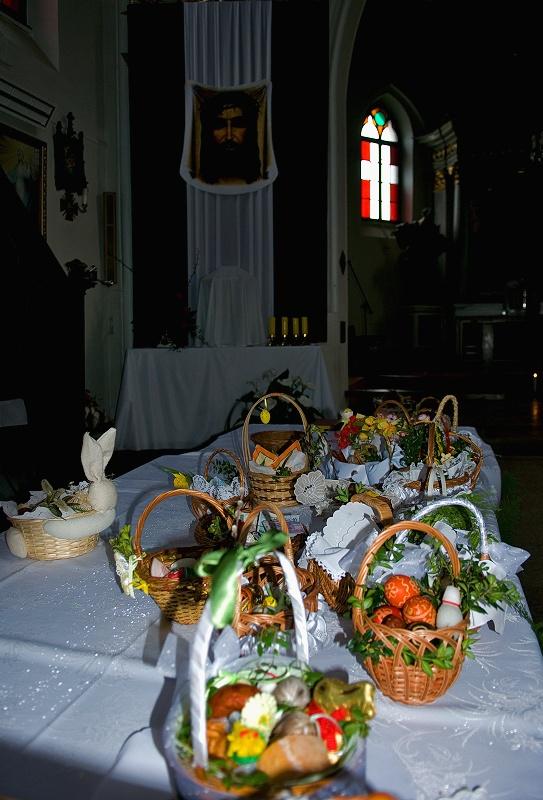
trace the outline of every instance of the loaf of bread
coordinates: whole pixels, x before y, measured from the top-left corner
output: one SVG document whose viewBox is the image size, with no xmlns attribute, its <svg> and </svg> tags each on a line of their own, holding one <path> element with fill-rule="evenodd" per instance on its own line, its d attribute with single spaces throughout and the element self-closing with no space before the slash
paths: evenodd
<svg viewBox="0 0 543 800">
<path fill-rule="evenodd" d="M 319 737 L 308 735 L 289 735 L 277 740 L 267 747 L 260 758 L 257 767 L 268 776 L 271 781 L 277 782 L 294 778 L 311 773 L 318 773 L 331 767 L 326 746 Z"/>
</svg>

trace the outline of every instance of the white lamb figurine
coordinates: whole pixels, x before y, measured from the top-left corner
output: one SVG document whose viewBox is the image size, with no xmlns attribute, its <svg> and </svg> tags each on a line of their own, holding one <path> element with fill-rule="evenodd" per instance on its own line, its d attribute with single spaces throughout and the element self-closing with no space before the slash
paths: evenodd
<svg viewBox="0 0 543 800">
<path fill-rule="evenodd" d="M 90 483 L 88 491 L 89 502 L 96 511 L 104 511 L 115 508 L 117 500 L 117 490 L 113 482 L 105 477 L 105 469 L 113 454 L 116 432 L 116 428 L 110 428 L 96 440 L 92 438 L 88 432 L 84 433 L 81 456 L 81 461 L 85 475 Z"/>
</svg>

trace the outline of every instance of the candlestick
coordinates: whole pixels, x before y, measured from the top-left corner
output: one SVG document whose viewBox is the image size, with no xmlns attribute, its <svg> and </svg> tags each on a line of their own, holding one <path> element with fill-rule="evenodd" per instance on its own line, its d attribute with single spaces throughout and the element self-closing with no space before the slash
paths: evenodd
<svg viewBox="0 0 543 800">
<path fill-rule="evenodd" d="M 268 317 L 268 343 L 270 346 L 275 344 L 276 340 L 276 320 L 275 316 Z"/>
<path fill-rule="evenodd" d="M 281 331 L 282 339 L 281 344 L 285 346 L 288 342 L 288 327 L 289 329 L 288 321 L 288 317 L 284 316 L 281 319 Z"/>
<path fill-rule="evenodd" d="M 309 333 L 308 326 L 308 317 L 305 317 L 305 316 L 301 318 L 302 340 L 303 340 L 305 344 L 308 340 Z"/>
<path fill-rule="evenodd" d="M 300 333 L 300 322 L 298 317 L 292 317 L 292 333 L 294 344 L 298 344 Z"/>
</svg>

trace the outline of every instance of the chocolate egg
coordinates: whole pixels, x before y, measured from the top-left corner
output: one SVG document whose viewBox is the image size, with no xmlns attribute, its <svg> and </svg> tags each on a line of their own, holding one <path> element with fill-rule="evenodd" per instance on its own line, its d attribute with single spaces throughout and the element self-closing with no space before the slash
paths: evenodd
<svg viewBox="0 0 543 800">
<path fill-rule="evenodd" d="M 402 614 L 406 623 L 421 622 L 425 622 L 435 626 L 436 616 L 436 609 L 428 597 L 422 596 L 413 597 L 406 601 L 402 609 Z"/>
<path fill-rule="evenodd" d="M 384 592 L 387 603 L 401 609 L 410 598 L 420 595 L 420 589 L 415 579 L 410 576 L 400 574 L 396 574 L 389 577 L 384 584 Z"/>
<path fill-rule="evenodd" d="M 406 628 L 405 623 L 403 619 L 393 614 L 388 614 L 383 620 L 382 624 L 388 627 L 393 628 Z"/>
</svg>

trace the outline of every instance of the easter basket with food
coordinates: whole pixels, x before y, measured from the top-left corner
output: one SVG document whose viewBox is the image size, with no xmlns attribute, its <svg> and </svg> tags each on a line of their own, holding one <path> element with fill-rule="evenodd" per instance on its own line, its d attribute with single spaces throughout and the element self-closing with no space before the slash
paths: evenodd
<svg viewBox="0 0 543 800">
<path fill-rule="evenodd" d="M 196 497 L 191 498 L 190 505 L 197 522 L 194 531 L 194 537 L 199 544 L 213 546 L 219 544 L 223 545 L 225 541 L 232 540 L 230 532 L 239 499 L 244 502 L 247 492 L 247 484 L 245 474 L 240 460 L 234 452 L 224 448 L 217 448 L 208 456 L 202 475 L 193 476 L 191 488 L 210 495 L 222 506 L 227 515 L 225 519 L 213 513 L 209 505 Z"/>
<path fill-rule="evenodd" d="M 349 599 L 353 593 L 355 583 L 354 579 L 367 542 L 376 538 L 382 528 L 392 522 L 392 509 L 388 500 L 373 490 L 357 491 L 362 488 L 349 484 L 338 487 L 336 496 L 342 503 L 327 520 L 322 532 L 315 532 L 307 540 L 305 550 L 308 569 L 316 581 L 318 590 L 330 608 L 341 615 L 349 609 Z"/>
<path fill-rule="evenodd" d="M 298 505 L 293 489 L 299 476 L 307 472 L 309 468 L 308 458 L 302 447 L 308 428 L 307 420 L 301 406 L 290 396 L 277 392 L 271 392 L 261 397 L 250 409 L 245 418 L 242 433 L 242 441 L 243 453 L 248 472 L 250 499 L 254 503 L 271 501 L 282 507 Z M 261 419 L 269 421 L 270 417 L 266 402 L 272 398 L 292 404 L 299 414 L 303 430 L 289 430 L 285 429 L 260 431 L 252 434 L 251 438 L 255 446 L 251 451 L 249 441 L 249 427 L 252 414 L 261 405 Z"/>
<path fill-rule="evenodd" d="M 268 532 L 254 545 L 225 552 L 216 559 L 212 553 L 197 568 L 203 575 L 213 574 L 213 589 L 197 627 L 190 654 L 189 679 L 179 677 L 178 686 L 164 729 L 165 754 L 178 792 L 186 800 L 225 800 L 238 796 L 257 798 L 280 796 L 286 800 L 303 795 L 308 800 L 324 800 L 338 794 L 354 794 L 364 789 L 365 741 L 368 720 L 374 716 L 374 686 L 367 681 L 350 685 L 316 672 L 310 666 L 305 611 L 296 576 L 287 558 L 277 548 L 285 544 L 285 534 Z M 237 600 L 237 580 L 252 562 L 271 551 L 282 566 L 291 598 L 294 620 L 294 655 L 272 652 L 240 656 L 240 640 L 228 636 L 228 625 L 232 621 Z M 215 629 L 225 629 L 215 642 L 214 659 L 209 661 L 210 644 Z"/>
<path fill-rule="evenodd" d="M 1 504 L 12 526 L 6 533 L 7 545 L 14 556 L 38 560 L 53 560 L 77 557 L 94 549 L 99 541 L 99 534 L 110 526 L 114 519 L 117 499 L 117 491 L 114 483 L 105 476 L 106 467 L 113 453 L 116 430 L 110 427 L 97 441 L 86 432 L 83 437 L 81 460 L 84 473 L 88 480 L 76 485 L 72 484 L 66 489 L 62 488 L 54 489 L 47 480 L 42 480 L 41 492 L 31 492 L 30 500 L 18 506 L 13 501 Z"/>
<path fill-rule="evenodd" d="M 194 624 L 200 617 L 211 587 L 211 578 L 197 576 L 193 568 L 206 549 L 201 546 L 175 547 L 148 552 L 142 549 L 142 535 L 146 521 L 153 509 L 164 501 L 180 496 L 184 496 L 207 503 L 215 514 L 225 519 L 226 513 L 220 504 L 207 495 L 188 489 L 178 488 L 161 493 L 148 503 L 139 517 L 134 535 L 130 537 L 130 526 L 126 525 L 115 539 L 110 539 L 110 543 L 114 551 L 116 566 L 123 590 L 132 597 L 134 588 L 143 590 L 152 598 L 167 618 L 180 624 Z"/>
<path fill-rule="evenodd" d="M 460 576 L 460 561 L 454 545 L 439 531 L 424 523 L 410 520 L 391 525 L 371 544 L 362 560 L 354 589 L 353 622 L 356 633 L 349 647 L 362 656 L 365 669 L 383 693 L 394 700 L 412 705 L 431 703 L 446 692 L 455 681 L 460 673 L 469 641 L 467 634 L 469 615 L 457 614 L 458 620 L 454 625 L 436 628 L 439 623 L 434 597 L 422 593 L 419 582 L 407 575 L 393 574 L 381 585 L 366 593 L 366 582 L 372 561 L 384 545 L 403 530 L 420 531 L 434 538 L 444 547 L 450 562 L 453 579 Z"/>
<path fill-rule="evenodd" d="M 405 485 L 409 489 L 423 490 L 431 494 L 438 492 L 444 495 L 450 491 L 465 486 L 472 491 L 475 487 L 483 464 L 483 454 L 477 443 L 471 437 L 458 433 L 458 401 L 454 395 L 446 395 L 441 401 L 432 420 L 425 414 L 419 415 L 423 418 L 416 420 L 406 435 L 402 438 L 401 445 L 404 455 L 405 471 L 417 472 L 417 463 L 422 465 L 416 476 L 408 480 Z M 445 414 L 445 409 L 448 404 L 452 404 L 452 417 Z"/>
<path fill-rule="evenodd" d="M 348 648 L 362 656 L 365 668 L 384 694 L 406 704 L 429 704 L 445 693 L 459 676 L 465 656 L 470 656 L 471 632 L 487 622 L 495 623 L 507 605 L 523 616 L 528 616 L 517 588 L 506 576 L 505 561 L 526 556 L 525 552 L 501 554 L 501 564 L 493 560 L 491 553 L 500 553 L 493 538 L 488 535 L 483 514 L 469 499 L 458 497 L 437 500 L 426 504 L 409 519 L 393 524 L 371 543 L 361 563 L 352 602 L 355 634 Z M 422 520 L 441 526 L 441 531 Z M 449 522 L 457 524 L 456 531 Z"/>
<path fill-rule="evenodd" d="M 243 574 L 240 586 L 240 596 L 232 626 L 239 636 L 251 634 L 263 628 L 272 626 L 282 630 L 292 628 L 293 622 L 290 600 L 285 581 L 285 576 L 281 565 L 276 559 L 262 558 L 259 563 L 254 565 Z M 308 570 L 295 566 L 291 538 L 286 538 L 284 546 L 284 552 L 293 569 L 303 597 L 304 606 L 307 611 L 316 612 L 318 605 L 318 593 L 315 580 Z M 269 510 L 274 514 L 282 532 L 288 535 L 288 526 L 285 517 L 277 505 L 270 503 L 261 503 L 248 514 L 241 527 L 238 539 L 239 544 L 245 544 L 247 533 L 252 523 L 262 511 Z"/>
</svg>

